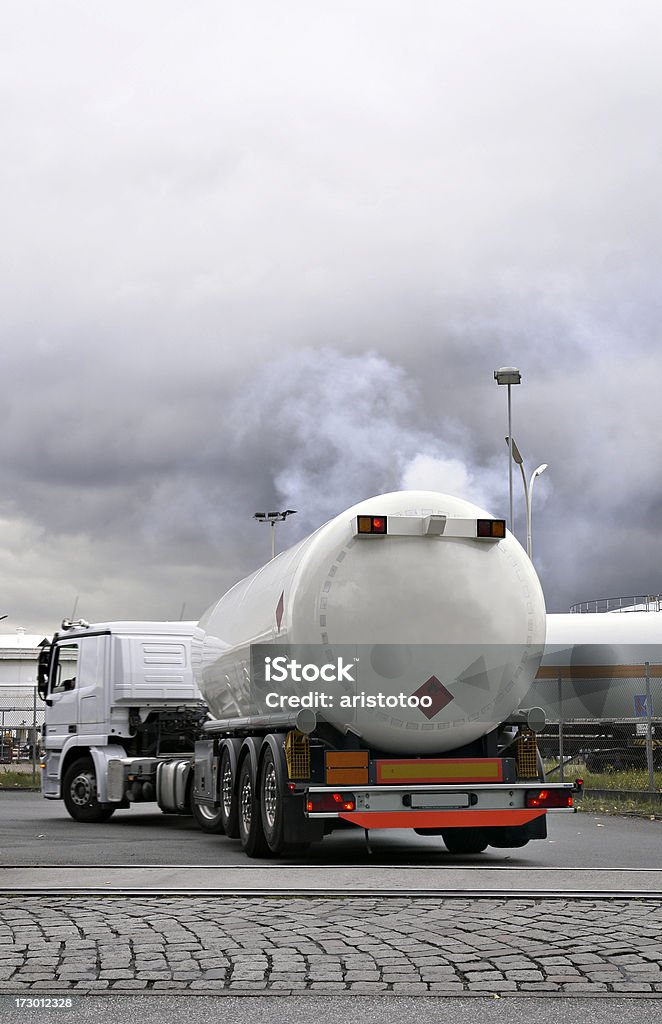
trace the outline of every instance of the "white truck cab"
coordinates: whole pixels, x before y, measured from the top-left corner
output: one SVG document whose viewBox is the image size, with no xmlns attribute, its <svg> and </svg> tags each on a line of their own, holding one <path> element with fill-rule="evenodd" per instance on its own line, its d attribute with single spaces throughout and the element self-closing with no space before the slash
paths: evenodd
<svg viewBox="0 0 662 1024">
<path fill-rule="evenodd" d="M 94 624 L 65 620 L 50 645 L 44 646 L 39 661 L 38 692 L 46 704 L 43 744 L 45 750 L 41 790 L 47 799 L 63 799 L 71 816 L 80 821 L 106 820 L 116 808 L 141 800 L 156 800 L 164 811 L 188 812 L 192 753 L 197 729 L 206 716 L 206 707 L 194 682 L 191 667 L 192 622 L 113 622 Z"/>
</svg>

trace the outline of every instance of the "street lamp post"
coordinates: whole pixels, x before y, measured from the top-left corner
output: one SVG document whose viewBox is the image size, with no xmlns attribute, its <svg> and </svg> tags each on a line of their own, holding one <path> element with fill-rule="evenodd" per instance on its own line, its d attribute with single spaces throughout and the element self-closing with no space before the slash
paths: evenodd
<svg viewBox="0 0 662 1024">
<path fill-rule="evenodd" d="M 513 438 L 509 435 L 505 439 L 512 454 L 512 458 L 519 467 L 521 472 L 524 490 L 526 514 L 527 544 L 527 553 L 530 559 L 532 559 L 532 511 L 533 487 L 535 479 L 539 476 L 548 468 L 548 464 L 542 464 L 534 470 L 527 484 L 526 476 L 523 463 L 523 458 Z"/>
<path fill-rule="evenodd" d="M 512 385 L 521 383 L 521 374 L 518 368 L 512 367 L 502 367 L 494 371 L 494 378 L 498 385 L 507 385 L 508 421 L 508 436 L 512 439 L 511 406 L 511 387 Z M 509 521 L 510 529 L 514 534 L 513 515 L 513 492 L 512 469 L 513 454 L 511 445 L 509 460 Z"/>
<path fill-rule="evenodd" d="M 275 530 L 277 522 L 283 522 L 289 515 L 296 514 L 296 510 L 287 509 L 283 511 L 257 512 L 252 517 L 259 522 L 271 524 L 271 547 L 272 551 L 271 558 L 275 558 Z"/>
</svg>

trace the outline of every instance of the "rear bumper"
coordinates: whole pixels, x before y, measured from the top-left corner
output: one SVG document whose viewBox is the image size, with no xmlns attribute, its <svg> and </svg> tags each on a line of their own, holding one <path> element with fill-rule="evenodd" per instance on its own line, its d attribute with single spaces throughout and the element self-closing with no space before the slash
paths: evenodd
<svg viewBox="0 0 662 1024">
<path fill-rule="evenodd" d="M 532 809 L 518 810 L 505 810 L 467 811 L 408 811 L 386 812 L 340 812 L 339 817 L 365 829 L 425 829 L 515 827 L 524 825 L 546 814 L 545 810 Z"/>
<path fill-rule="evenodd" d="M 570 806 L 527 805 L 527 796 L 537 795 L 544 786 L 546 794 L 564 801 L 580 790 L 572 783 L 541 783 L 533 781 L 525 783 L 471 785 L 367 786 L 308 786 L 305 798 L 306 813 L 309 818 L 340 819 L 366 829 L 433 829 L 468 828 L 472 829 L 521 828 L 545 816 L 548 810 L 572 813 L 576 810 L 570 798 Z M 333 805 L 334 800 L 338 803 L 337 811 Z"/>
</svg>

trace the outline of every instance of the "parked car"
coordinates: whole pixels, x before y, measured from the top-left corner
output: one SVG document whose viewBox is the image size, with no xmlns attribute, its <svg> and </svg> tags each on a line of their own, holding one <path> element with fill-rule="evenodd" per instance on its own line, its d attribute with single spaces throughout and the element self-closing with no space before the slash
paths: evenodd
<svg viewBox="0 0 662 1024">
<path fill-rule="evenodd" d="M 628 769 L 640 769 L 645 770 L 647 766 L 646 748 L 642 746 L 620 746 L 607 748 L 589 750 L 585 752 L 585 762 L 587 771 L 597 773 L 623 770 Z M 653 753 L 653 764 L 656 769 L 662 768 L 662 749 L 654 746 Z"/>
</svg>

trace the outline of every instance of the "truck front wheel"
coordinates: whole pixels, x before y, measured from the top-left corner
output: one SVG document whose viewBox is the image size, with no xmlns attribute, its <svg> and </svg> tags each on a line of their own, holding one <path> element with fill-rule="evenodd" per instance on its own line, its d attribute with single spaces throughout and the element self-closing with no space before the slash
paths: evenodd
<svg viewBox="0 0 662 1024">
<path fill-rule="evenodd" d="M 108 820 L 114 812 L 115 807 L 98 802 L 96 776 L 94 766 L 90 758 L 85 757 L 74 761 L 65 772 L 63 783 L 63 797 L 66 809 L 74 820 L 87 823 L 99 823 Z"/>
</svg>

